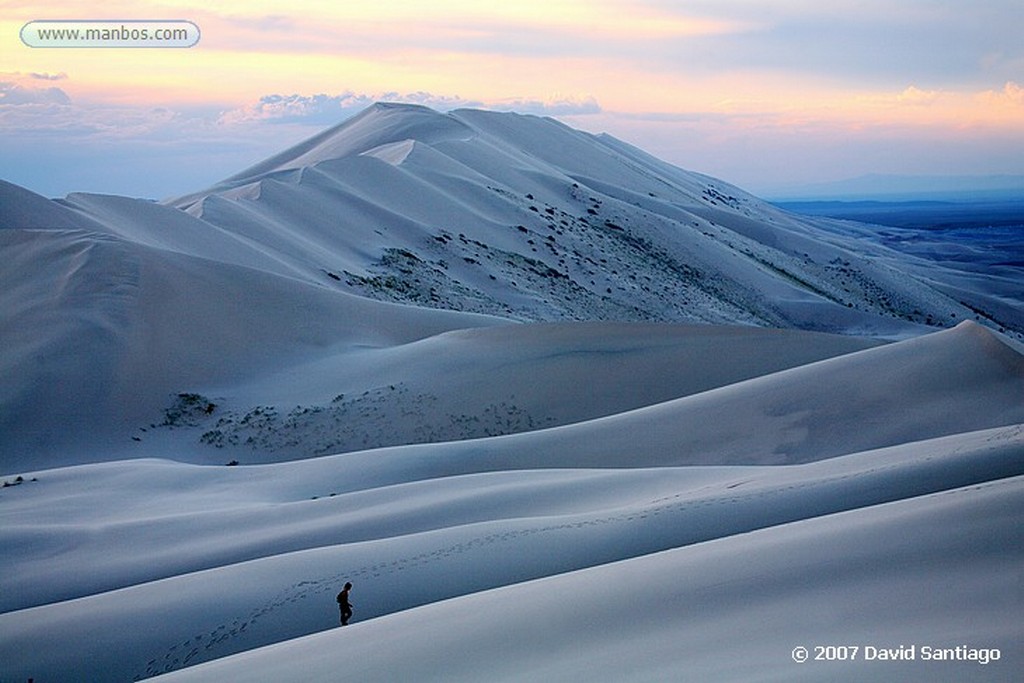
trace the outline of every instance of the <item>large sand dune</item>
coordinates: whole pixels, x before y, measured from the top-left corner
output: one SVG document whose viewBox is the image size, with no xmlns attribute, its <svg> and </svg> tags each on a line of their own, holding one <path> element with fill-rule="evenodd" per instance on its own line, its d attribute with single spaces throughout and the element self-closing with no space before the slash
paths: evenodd
<svg viewBox="0 0 1024 683">
<path fill-rule="evenodd" d="M 721 181 L 673 167 L 612 138 L 581 133 L 548 119 L 463 110 L 443 115 L 421 107 L 381 105 L 208 189 L 162 203 L 80 193 L 55 201 L 0 183 L 0 600 L 0 680 L 127 681 L 168 673 L 167 681 L 396 680 L 1014 681 L 1024 666 L 1019 619 L 1024 450 L 1024 318 L 1013 263 L 995 272 L 894 250 L 847 224 L 788 215 Z M 338 629 L 334 596 L 346 580 L 354 582 L 355 621 Z M 807 647 L 811 662 L 793 661 L 798 647 Z"/>
</svg>

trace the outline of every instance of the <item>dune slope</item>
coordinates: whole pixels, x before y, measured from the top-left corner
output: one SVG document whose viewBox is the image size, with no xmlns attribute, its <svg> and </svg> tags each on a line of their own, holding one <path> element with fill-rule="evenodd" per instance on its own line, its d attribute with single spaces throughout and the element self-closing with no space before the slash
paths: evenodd
<svg viewBox="0 0 1024 683">
<path fill-rule="evenodd" d="M 796 605 L 818 602 L 830 576 L 850 576 L 852 585 L 837 584 L 835 601 L 852 607 L 880 575 L 893 584 L 871 596 L 881 602 L 894 586 L 917 584 L 917 594 L 940 590 L 955 578 L 972 576 L 986 601 L 979 607 L 993 630 L 980 633 L 958 623 L 949 601 L 917 604 L 903 628 L 944 621 L 944 635 L 1010 648 L 1008 604 L 994 594 L 1007 580 L 1017 546 L 1024 439 L 1020 425 L 949 437 L 796 466 L 527 471 L 448 477 L 328 496 L 332 474 L 343 480 L 344 457 L 259 468 L 201 468 L 163 463 L 124 463 L 39 474 L 12 494 L 25 497 L 22 520 L 5 525 L 5 546 L 20 552 L 5 557 L 5 574 L 22 599 L 46 603 L 0 613 L 0 653 L 11 671 L 39 677 L 120 680 L 169 670 L 331 628 L 336 615 L 331 598 L 345 579 L 355 582 L 360 622 L 426 604 L 425 620 L 434 607 L 457 628 L 468 628 L 455 603 L 438 602 L 573 571 L 595 592 L 605 583 L 580 570 L 643 557 L 631 585 L 648 583 L 646 572 L 662 563 L 653 554 L 682 547 L 691 559 L 713 554 L 717 538 L 736 546 L 715 570 L 673 570 L 688 588 L 671 591 L 677 597 L 715 587 L 733 622 L 744 618 L 736 604 L 751 588 L 737 591 L 720 577 L 750 572 L 769 551 L 786 569 L 752 573 L 746 581 L 769 581 L 761 599 L 779 610 L 792 592 Z M 67 498 L 66 487 L 93 488 L 92 480 L 124 494 L 124 508 Z M 874 520 L 852 543 L 836 532 L 801 531 L 804 519 L 830 530 L 831 519 Z M 782 659 L 814 631 L 794 618 L 766 632 L 769 642 L 787 632 L 795 642 L 777 655 Z M 533 629 L 567 644 L 574 632 L 550 633 L 544 615 L 561 613 L 560 605 L 540 602 L 526 613 L 539 619 Z M 671 636 L 679 617 L 658 613 L 644 618 L 652 644 Z M 629 610 L 592 597 L 578 602 L 583 614 Z M 1000 491 L 998 506 L 974 509 L 975 490 Z M 500 608 L 478 637 L 485 640 L 505 631 Z M 51 522 L 78 505 L 79 529 Z M 614 649 L 614 631 L 582 629 L 601 642 Z M 67 600 L 54 593 L 60 582 L 88 596 Z M 949 570 L 929 571 L 925 562 L 947 558 Z M 552 655 L 551 666 L 571 666 L 573 657 Z M 223 471 L 250 482 L 225 487 Z M 904 510 L 916 510 L 917 521 L 907 530 Z M 667 580 L 658 568 L 648 578 L 657 586 Z M 848 636 L 861 638 L 868 616 Z M 144 580 L 155 571 L 171 573 L 166 579 Z M 518 602 L 516 590 L 493 594 Z M 80 568 L 73 579 L 59 578 L 72 566 Z M 499 668 L 512 663 L 498 656 L 491 664 Z M 717 623 L 713 609 L 699 623 Z M 934 631 L 922 630 L 904 637 L 924 638 Z M 701 575 L 704 588 L 686 583 Z M 46 554 L 50 568 L 32 559 Z M 126 587 L 104 591 L 112 580 Z M 683 665 L 678 651 L 668 664 Z M 428 642 L 428 631 L 410 642 Z M 782 552 L 791 541 L 801 550 Z M 210 561 L 211 569 L 188 569 Z M 389 647 L 375 655 L 387 661 Z M 822 550 L 823 536 L 835 536 Z"/>
<path fill-rule="evenodd" d="M 1021 516 L 1024 506 L 1024 300 L 1012 261 L 997 269 L 898 250 L 863 227 L 787 214 L 724 182 L 666 164 L 626 143 L 537 117 L 383 104 L 204 190 L 165 203 L 81 193 L 53 201 L 0 182 L 0 679 L 81 681 L 330 680 L 732 680 L 1010 680 L 1022 670 L 1020 611 Z M 346 580 L 354 582 L 355 623 L 338 629 L 334 596 Z M 851 646 L 828 661 L 794 661 L 795 647 Z"/>
</svg>

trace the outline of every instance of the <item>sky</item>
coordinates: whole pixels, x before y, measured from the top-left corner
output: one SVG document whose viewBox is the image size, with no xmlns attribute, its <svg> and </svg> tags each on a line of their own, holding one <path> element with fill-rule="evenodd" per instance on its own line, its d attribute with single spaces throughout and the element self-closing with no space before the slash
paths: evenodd
<svg viewBox="0 0 1024 683">
<path fill-rule="evenodd" d="M 874 173 L 937 176 L 1024 174 L 1024 4 L 1017 0 L 685 0 L 526 0 L 498 5 L 466 0 L 307 0 L 273 1 L 110 0 L 98 5 L 69 0 L 0 0 L 0 178 L 52 197 L 83 190 L 160 199 L 199 190 L 356 113 L 377 100 L 421 103 L 439 110 L 475 107 L 550 116 L 589 132 L 607 132 L 678 166 L 718 177 L 766 197 L 802 186 Z M 21 32 L 58 20 L 174 20 L 191 22 L 202 33 L 194 46 L 131 48 L 28 47 Z"/>
</svg>

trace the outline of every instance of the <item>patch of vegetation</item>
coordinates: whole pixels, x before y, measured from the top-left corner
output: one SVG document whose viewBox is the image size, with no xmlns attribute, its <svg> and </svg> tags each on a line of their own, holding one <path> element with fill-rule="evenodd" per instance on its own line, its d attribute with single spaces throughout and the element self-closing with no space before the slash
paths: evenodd
<svg viewBox="0 0 1024 683">
<path fill-rule="evenodd" d="M 713 186 L 708 185 L 703 192 L 703 197 L 713 205 L 721 203 L 736 209 L 740 209 L 741 201 L 732 195 L 726 195 Z"/>
<path fill-rule="evenodd" d="M 327 405 L 299 406 L 286 410 L 265 406 L 257 406 L 246 412 L 225 411 L 213 428 L 199 436 L 200 443 L 216 448 L 243 447 L 257 452 L 320 455 L 403 444 L 437 442 L 507 434 L 551 426 L 551 419 L 537 417 L 516 405 L 512 399 L 482 405 L 472 413 L 458 414 L 440 409 L 437 397 L 431 394 L 410 392 L 404 384 L 388 384 L 347 398 L 340 394 Z M 228 466 L 238 465 L 233 460 Z"/>
<path fill-rule="evenodd" d="M 195 393 L 179 393 L 169 407 L 164 410 L 164 420 L 161 426 L 173 427 L 180 426 L 195 426 L 215 412 L 217 405 L 201 394 Z"/>
</svg>

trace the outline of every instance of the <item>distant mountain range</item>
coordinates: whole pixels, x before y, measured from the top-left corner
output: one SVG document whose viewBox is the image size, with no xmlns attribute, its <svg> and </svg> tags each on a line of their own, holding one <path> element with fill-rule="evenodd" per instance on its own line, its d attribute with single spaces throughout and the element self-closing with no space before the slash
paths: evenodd
<svg viewBox="0 0 1024 683">
<path fill-rule="evenodd" d="M 1024 175 L 973 175 L 961 176 L 869 174 L 858 177 L 836 181 L 780 187 L 763 193 L 769 200 L 786 202 L 836 200 L 847 201 L 916 201 L 983 202 L 1024 201 Z"/>
</svg>

